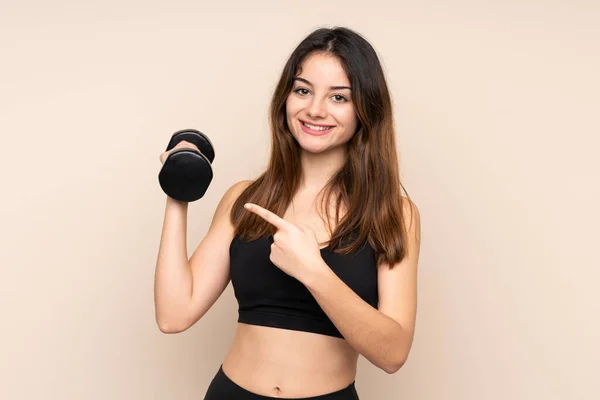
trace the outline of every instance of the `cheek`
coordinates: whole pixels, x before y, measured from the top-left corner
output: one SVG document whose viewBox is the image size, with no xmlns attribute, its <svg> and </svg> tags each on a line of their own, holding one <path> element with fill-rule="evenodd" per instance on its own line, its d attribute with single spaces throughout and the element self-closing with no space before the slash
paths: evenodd
<svg viewBox="0 0 600 400">
<path fill-rule="evenodd" d="M 350 114 L 350 115 L 348 118 L 349 121 L 348 126 L 351 126 L 353 132 L 356 128 L 358 123 L 358 120 L 356 115 L 353 110 Z"/>
<path fill-rule="evenodd" d="M 297 102 L 287 100 L 286 103 L 285 117 L 287 126 L 291 134 L 294 136 L 296 135 L 295 130 L 296 132 L 296 124 L 295 119 L 299 111 L 297 104 Z"/>
<path fill-rule="evenodd" d="M 288 96 L 287 100 L 286 101 L 286 109 L 288 114 L 291 115 L 295 115 L 299 108 L 299 104 L 298 100 L 293 98 L 292 96 Z"/>
<path fill-rule="evenodd" d="M 340 110 L 335 116 L 336 120 L 340 122 L 344 127 L 344 128 L 350 130 L 351 130 L 353 133 L 357 125 L 357 118 L 355 113 L 353 109 L 349 107 L 349 109 Z"/>
<path fill-rule="evenodd" d="M 290 120 L 294 114 L 293 106 L 289 100 L 290 99 L 287 99 L 285 105 L 285 114 L 286 120 L 288 123 L 289 125 Z"/>
<path fill-rule="evenodd" d="M 297 106 L 296 105 L 294 101 L 292 101 L 288 100 L 287 102 L 286 100 L 286 118 L 289 124 L 289 122 L 298 112 Z"/>
</svg>

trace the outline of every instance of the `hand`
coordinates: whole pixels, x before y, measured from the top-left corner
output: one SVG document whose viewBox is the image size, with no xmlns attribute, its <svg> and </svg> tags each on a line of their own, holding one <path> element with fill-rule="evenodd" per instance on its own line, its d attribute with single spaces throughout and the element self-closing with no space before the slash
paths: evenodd
<svg viewBox="0 0 600 400">
<path fill-rule="evenodd" d="M 167 158 L 171 153 L 182 149 L 183 148 L 188 148 L 200 152 L 200 151 L 197 146 L 192 143 L 191 143 L 187 141 L 183 140 L 178 143 L 171 149 L 160 154 L 160 157 L 159 157 L 161 164 L 165 164 L 164 163 Z"/>
<path fill-rule="evenodd" d="M 255 204 L 248 203 L 244 207 L 262 218 L 276 227 L 277 231 L 273 237 L 274 241 L 271 247 L 270 259 L 276 266 L 289 275 L 303 283 L 312 278 L 317 274 L 328 268 L 322 257 L 317 238 L 315 232 L 306 225 L 298 223 L 294 224 L 263 208 Z"/>
</svg>

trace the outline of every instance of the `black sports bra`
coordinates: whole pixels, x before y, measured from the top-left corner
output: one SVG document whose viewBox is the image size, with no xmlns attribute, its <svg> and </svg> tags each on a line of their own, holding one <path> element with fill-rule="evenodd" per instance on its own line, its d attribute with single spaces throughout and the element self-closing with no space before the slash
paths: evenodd
<svg viewBox="0 0 600 400">
<path fill-rule="evenodd" d="M 273 242 L 272 235 L 248 243 L 236 235 L 230 244 L 230 275 L 235 295 L 238 302 L 238 322 L 249 324 L 316 333 L 342 338 L 343 336 L 323 311 L 308 289 L 298 280 L 286 274 L 270 261 L 270 247 Z M 375 253 L 372 247 L 366 243 L 356 252 L 349 255 L 336 254 L 328 247 L 321 249 L 321 256 L 338 277 L 365 301 L 376 309 L 378 305 L 377 268 Z"/>
</svg>

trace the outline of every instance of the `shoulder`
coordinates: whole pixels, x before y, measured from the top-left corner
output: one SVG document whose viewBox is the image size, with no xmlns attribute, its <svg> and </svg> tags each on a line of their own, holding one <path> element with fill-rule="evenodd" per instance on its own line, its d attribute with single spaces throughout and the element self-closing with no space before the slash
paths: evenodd
<svg viewBox="0 0 600 400">
<path fill-rule="evenodd" d="M 408 197 L 402 196 L 402 218 L 404 223 L 404 227 L 406 231 L 409 235 L 414 236 L 419 242 L 420 238 L 420 228 L 421 224 L 420 219 L 420 212 L 416 204 L 411 200 Z"/>
<path fill-rule="evenodd" d="M 415 203 L 407 197 L 405 196 L 401 196 L 402 207 L 404 213 L 409 213 L 414 212 L 418 215 L 419 212 L 417 207 Z"/>
<path fill-rule="evenodd" d="M 224 197 L 225 197 L 229 200 L 234 200 L 238 198 L 241 193 L 253 183 L 253 181 L 251 180 L 244 180 L 236 182 L 229 187 L 225 193 Z"/>
<path fill-rule="evenodd" d="M 254 182 L 250 180 L 244 180 L 236 182 L 227 188 L 220 201 L 220 206 L 228 211 L 232 207 L 235 202 L 242 193 L 249 185 Z"/>
<path fill-rule="evenodd" d="M 228 192 L 236 197 L 240 194 L 254 182 L 255 181 L 249 180 L 243 180 L 235 183 L 229 187 Z"/>
</svg>

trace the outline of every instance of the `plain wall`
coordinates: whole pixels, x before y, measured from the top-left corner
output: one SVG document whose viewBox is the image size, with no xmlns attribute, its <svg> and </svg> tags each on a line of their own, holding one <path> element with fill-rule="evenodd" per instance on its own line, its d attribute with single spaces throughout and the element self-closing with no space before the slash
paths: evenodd
<svg viewBox="0 0 600 400">
<path fill-rule="evenodd" d="M 303 37 L 320 26 L 346 25 L 364 35 L 380 54 L 393 96 L 403 183 L 422 213 L 422 237 L 417 324 L 414 344 L 406 366 L 389 376 L 361 357 L 357 385 L 361 399 L 477 400 L 516 399 L 598 399 L 600 354 L 598 229 L 599 217 L 600 4 L 595 1 L 302 1 L 237 1 L 233 2 L 110 0 L 93 2 L 0 0 L 0 110 L 1 158 L 0 399 L 200 399 L 232 342 L 238 308 L 230 285 L 208 314 L 188 331 L 174 336 L 160 333 L 154 321 L 153 277 L 166 199 L 158 184 L 159 157 L 174 130 L 193 127 L 207 133 L 215 146 L 214 181 L 203 199 L 190 205 L 188 243 L 190 255 L 205 234 L 219 199 L 233 182 L 256 177 L 266 166 L 269 148 L 267 111 L 272 91 L 287 57 Z"/>
</svg>

